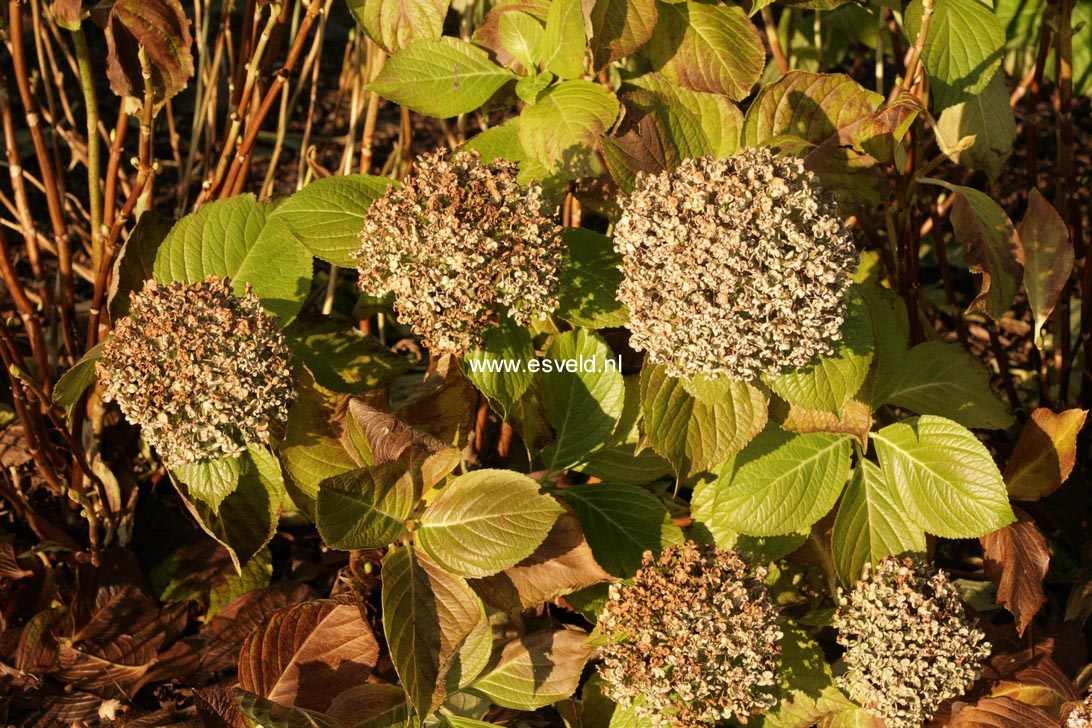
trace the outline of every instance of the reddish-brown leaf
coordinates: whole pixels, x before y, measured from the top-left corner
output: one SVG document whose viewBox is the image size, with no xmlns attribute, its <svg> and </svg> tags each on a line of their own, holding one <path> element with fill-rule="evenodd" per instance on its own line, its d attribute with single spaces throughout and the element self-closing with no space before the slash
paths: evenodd
<svg viewBox="0 0 1092 728">
<path fill-rule="evenodd" d="M 998 585 L 997 601 L 1015 616 L 1017 632 L 1022 635 L 1027 626 L 1045 601 L 1043 582 L 1049 567 L 1049 552 L 1046 541 L 1034 523 L 1027 515 L 1017 511 L 1020 520 L 981 538 L 984 553 L 986 574 Z"/>
<path fill-rule="evenodd" d="M 454 357 L 446 355 L 441 358 L 427 378 L 393 414 L 415 428 L 431 435 L 449 445 L 461 448 L 465 445 L 474 422 L 478 392 L 461 371 Z"/>
<path fill-rule="evenodd" d="M 567 594 L 587 586 L 613 579 L 597 563 L 575 517 L 567 513 L 559 517 L 546 539 L 533 554 L 518 564 L 495 575 L 471 581 L 471 585 L 488 604 L 504 611 L 520 611 L 537 605 L 549 599 Z"/>
<path fill-rule="evenodd" d="M 215 685 L 194 692 L 194 706 L 204 728 L 247 728 L 248 722 L 237 704 L 232 691 L 221 685 Z"/>
<path fill-rule="evenodd" d="M 283 705 L 323 712 L 341 691 L 366 681 L 374 668 L 380 651 L 370 626 L 363 620 L 356 603 L 342 599 L 324 599 L 284 607 L 267 616 L 255 631 L 244 642 L 238 662 L 240 687 Z"/>
<path fill-rule="evenodd" d="M 630 190 L 635 186 L 637 173 L 655 174 L 674 168 L 677 163 L 675 151 L 661 122 L 653 112 L 642 108 L 632 99 L 624 99 L 625 113 L 622 123 L 610 136 L 603 139 L 603 149 L 609 171 L 621 189 Z"/>
<path fill-rule="evenodd" d="M 987 697 L 972 706 L 957 703 L 953 710 L 950 728 L 1057 728 L 1058 721 L 1043 709 L 1022 703 L 1010 697 Z"/>
<path fill-rule="evenodd" d="M 1077 451 L 1077 436 L 1086 421 L 1087 410 L 1074 409 L 1055 413 L 1045 407 L 1034 411 L 1024 427 L 1005 468 L 1005 479 L 1010 497 L 1024 501 L 1035 501 L 1047 496 L 1063 484 L 1074 468 Z"/>
<path fill-rule="evenodd" d="M 1035 340 L 1039 343 L 1041 329 L 1050 316 L 1072 271 L 1074 260 L 1074 252 L 1065 223 L 1055 209 L 1035 188 L 1029 194 L 1027 213 L 1017 228 L 1025 257 L 1025 270 L 1024 283 L 1035 321 Z"/>
<path fill-rule="evenodd" d="M 50 9 L 58 25 L 67 30 L 77 30 L 81 25 L 82 4 L 81 0 L 54 0 L 50 7 Z"/>
<path fill-rule="evenodd" d="M 151 70 L 153 91 L 156 103 L 162 103 L 184 89 L 194 72 L 191 48 L 193 40 L 190 30 L 190 23 L 179 0 L 116 0 L 110 9 L 105 29 L 108 49 L 107 74 L 112 89 L 118 96 L 142 99 L 144 95 L 144 84 L 138 52 L 140 47 L 144 47 Z"/>
<path fill-rule="evenodd" d="M 1066 701 L 1079 699 L 1069 679 L 1049 656 L 1043 656 L 1036 659 L 1034 663 L 1017 671 L 1010 679 L 1003 680 L 992 688 L 991 693 L 992 697 L 1010 697 L 1023 703 L 1040 707 L 1054 714 Z"/>
</svg>

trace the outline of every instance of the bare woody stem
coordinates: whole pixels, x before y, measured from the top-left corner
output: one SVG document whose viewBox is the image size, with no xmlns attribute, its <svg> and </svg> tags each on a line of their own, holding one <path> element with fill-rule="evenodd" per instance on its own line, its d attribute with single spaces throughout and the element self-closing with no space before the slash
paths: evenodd
<svg viewBox="0 0 1092 728">
<path fill-rule="evenodd" d="M 99 130 L 100 116 L 89 51 L 85 35 L 81 27 L 77 26 L 72 32 L 81 88 L 85 102 L 87 139 L 87 163 L 90 229 L 92 245 L 92 269 L 97 269 L 103 254 L 103 198 L 101 184 L 101 148 Z"/>
<path fill-rule="evenodd" d="M 923 9 L 921 22 L 902 81 L 901 88 L 897 86 L 893 89 L 888 100 L 893 101 L 901 90 L 908 91 L 912 89 L 917 77 L 921 60 L 935 8 L 935 0 L 923 0 Z"/>
</svg>

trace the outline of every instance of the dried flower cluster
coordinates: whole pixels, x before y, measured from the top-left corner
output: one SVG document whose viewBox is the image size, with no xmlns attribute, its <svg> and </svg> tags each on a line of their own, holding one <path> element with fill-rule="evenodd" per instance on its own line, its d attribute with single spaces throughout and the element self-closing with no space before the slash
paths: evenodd
<svg viewBox="0 0 1092 728">
<path fill-rule="evenodd" d="M 515 322 L 525 326 L 535 314 L 547 314 L 557 306 L 556 294 L 564 253 L 559 226 L 555 223 L 538 186 L 519 187 L 515 165 L 500 160 L 484 165 L 477 153 L 461 153 L 448 160 L 439 152 L 417 159 L 413 174 L 370 207 L 361 236 L 363 245 L 356 255 L 362 290 L 372 294 L 394 293 L 398 316 L 435 351 L 461 353 L 480 344 L 482 333 L 498 323 L 503 308 Z"/>
<path fill-rule="evenodd" d="M 1092 694 L 1090 694 L 1079 704 L 1071 710 L 1066 717 L 1065 728 L 1092 728 Z"/>
<path fill-rule="evenodd" d="M 778 625 L 778 609 L 769 601 L 763 568 L 756 568 L 752 574 L 738 554 L 688 542 L 680 547 L 666 548 L 658 558 L 648 551 L 631 586 L 612 585 L 609 600 L 599 619 L 598 628 L 608 643 L 602 650 L 601 672 L 611 698 L 660 726 L 705 726 L 733 716 L 743 724 L 754 711 L 767 709 L 776 702 L 771 689 L 776 683 L 782 633 Z"/>
<path fill-rule="evenodd" d="M 106 401 L 116 401 L 129 421 L 142 426 L 145 439 L 154 446 L 169 467 L 202 460 L 240 454 L 248 445 L 269 441 L 271 423 L 284 423 L 293 395 L 290 367 L 290 352 L 274 318 L 263 311 L 259 298 L 248 289 L 242 297 L 234 295 L 229 280 L 213 276 L 202 282 L 160 284 L 151 279 L 131 298 L 131 315 L 117 324 L 113 337 L 106 341 L 98 367 Z"/>
<path fill-rule="evenodd" d="M 862 577 L 842 599 L 834 623 L 839 632 L 838 642 L 846 648 L 844 660 L 849 670 L 838 679 L 841 686 L 871 711 L 884 719 L 890 728 L 920 726 L 932 716 L 943 701 L 963 694 L 968 685 L 978 678 L 980 666 L 988 656 L 991 648 L 964 610 L 958 591 L 944 572 L 935 570 L 921 559 L 887 557 L 874 568 L 866 566 Z"/>
<path fill-rule="evenodd" d="M 767 148 L 750 148 L 726 159 L 688 159 L 673 171 L 642 177 L 635 192 L 621 201 L 623 213 L 615 228 L 615 248 L 622 254 L 624 279 L 618 294 L 630 311 L 631 343 L 674 376 L 685 377 L 699 373 L 727 375 L 740 381 L 804 366 L 817 354 L 831 354 L 844 319 L 849 280 L 856 258 L 852 236 L 839 219 L 835 203 L 798 159 L 775 158 Z"/>
</svg>

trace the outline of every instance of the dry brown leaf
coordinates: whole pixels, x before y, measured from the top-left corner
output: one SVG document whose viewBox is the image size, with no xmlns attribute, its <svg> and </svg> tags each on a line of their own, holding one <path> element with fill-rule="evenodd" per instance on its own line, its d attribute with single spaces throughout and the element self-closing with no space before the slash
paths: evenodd
<svg viewBox="0 0 1092 728">
<path fill-rule="evenodd" d="M 246 639 L 240 652 L 238 667 L 240 687 L 283 705 L 323 712 L 341 691 L 364 682 L 371 675 L 379 655 L 379 648 L 371 628 L 363 619 L 355 602 L 343 599 L 324 599 L 288 606 L 268 615 L 254 632 Z"/>
<path fill-rule="evenodd" d="M 950 728 L 1057 728 L 1058 720 L 1041 708 L 1022 703 L 1010 697 L 987 697 L 972 706 L 957 704 L 953 711 Z"/>
<path fill-rule="evenodd" d="M 1046 408 L 1039 408 L 1032 413 L 1031 417 L 1025 425 L 1005 468 L 1005 479 L 1010 497 L 1024 501 L 1035 501 L 1047 496 L 1063 484 L 1075 467 L 1077 448 L 1077 436 L 1086 421 L 1087 410 L 1074 409 L 1056 413 Z"/>
<path fill-rule="evenodd" d="M 1020 520 L 981 538 L 984 554 L 986 574 L 998 587 L 996 600 L 1012 613 L 1016 620 L 1017 632 L 1021 635 L 1045 601 L 1043 582 L 1049 567 L 1049 552 L 1046 541 L 1032 520 L 1024 513 L 1016 511 Z"/>
</svg>

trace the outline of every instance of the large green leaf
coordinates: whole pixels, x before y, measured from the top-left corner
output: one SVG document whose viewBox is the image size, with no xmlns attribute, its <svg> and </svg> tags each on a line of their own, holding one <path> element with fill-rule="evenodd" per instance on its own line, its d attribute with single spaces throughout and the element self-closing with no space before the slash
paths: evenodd
<svg viewBox="0 0 1092 728">
<path fill-rule="evenodd" d="M 874 396 L 875 405 L 892 404 L 920 414 L 940 415 L 970 428 L 1001 429 L 1009 427 L 1015 420 L 991 387 L 987 373 L 981 363 L 957 344 L 938 341 L 931 341 L 917 345 L 882 370 L 878 376 Z"/>
<path fill-rule="evenodd" d="M 224 457 L 216 459 L 184 464 L 173 469 L 173 474 L 186 486 L 188 495 L 194 499 L 200 500 L 211 508 L 213 512 L 217 512 L 223 500 L 235 490 L 238 485 L 240 476 L 244 468 L 243 457 Z"/>
<path fill-rule="evenodd" d="M 983 92 L 966 101 L 946 108 L 940 115 L 937 126 L 937 133 L 944 141 L 944 147 L 953 148 L 965 137 L 974 135 L 975 141 L 969 148 L 951 154 L 952 160 L 968 168 L 982 170 L 993 180 L 997 178 L 1010 155 L 1017 135 L 1016 123 L 1002 73 L 996 73 Z"/>
<path fill-rule="evenodd" d="M 410 366 L 409 360 L 393 353 L 376 338 L 353 328 L 334 322 L 325 322 L 318 325 L 296 321 L 286 332 L 293 351 L 309 368 L 319 385 L 333 391 L 357 394 L 386 386 L 403 374 Z"/>
<path fill-rule="evenodd" d="M 556 472 L 578 463 L 605 442 L 615 429 L 623 410 L 624 382 L 618 364 L 607 344 L 598 336 L 584 329 L 578 329 L 557 335 L 545 353 L 542 380 L 548 418 L 556 434 L 556 439 L 543 455 L 547 472 Z M 568 371 L 572 368 L 591 371 Z M 547 361 L 551 370 L 546 370 Z"/>
<path fill-rule="evenodd" d="M 580 0 L 551 0 L 542 43 L 546 69 L 563 78 L 570 79 L 578 79 L 583 73 L 583 63 L 586 47 L 584 16 Z"/>
<path fill-rule="evenodd" d="M 689 392 L 680 380 L 668 376 L 662 367 L 646 362 L 641 375 L 641 410 L 644 420 L 644 430 L 653 449 L 669 461 L 679 476 L 685 478 L 710 469 L 741 449 L 766 426 L 767 419 L 767 396 L 762 390 L 750 384 L 739 382 L 730 382 L 724 396 L 712 403 L 703 402 Z"/>
<path fill-rule="evenodd" d="M 472 683 L 469 689 L 488 698 L 498 705 L 519 710 L 532 711 L 568 697 L 577 689 L 584 666 L 594 649 L 586 644 L 588 634 L 574 630 L 560 629 L 538 632 L 512 640 L 503 646 L 479 679 Z"/>
<path fill-rule="evenodd" d="M 567 246 L 567 254 L 556 314 L 575 325 L 591 328 L 604 328 L 622 326 L 628 319 L 628 309 L 617 299 L 617 290 L 623 278 L 620 270 L 621 256 L 614 251 L 611 238 L 587 229 L 570 227 L 564 229 L 562 234 Z"/>
<path fill-rule="evenodd" d="M 482 626 L 487 623 L 484 607 L 478 597 L 462 578 L 449 574 L 410 545 L 387 552 L 382 565 L 382 608 L 384 632 L 398 676 L 415 709 L 423 717 L 432 713 L 445 699 L 450 681 L 457 685 L 473 678 L 483 665 L 469 664 L 466 646 L 474 641 Z"/>
<path fill-rule="evenodd" d="M 445 36 L 436 40 L 417 40 L 389 58 L 376 79 L 369 85 L 369 89 L 395 102 L 427 115 L 445 118 L 472 111 L 483 104 L 508 81 L 516 79 L 512 72 L 493 63 L 485 51 L 459 39 Z"/>
<path fill-rule="evenodd" d="M 535 353 L 530 333 L 527 329 L 516 324 L 504 316 L 499 325 L 484 333 L 482 347 L 467 353 L 463 360 L 463 369 L 468 379 L 500 407 L 501 416 L 506 416 L 512 410 L 531 384 L 533 376 L 527 364 L 534 359 Z"/>
<path fill-rule="evenodd" d="M 270 218 L 282 220 L 314 256 L 343 267 L 354 268 L 356 263 L 350 255 L 368 244 L 360 238 L 366 215 L 371 204 L 385 194 L 393 183 L 387 178 L 358 174 L 330 177 L 313 182 L 292 195 L 275 209 Z"/>
<path fill-rule="evenodd" d="M 734 154 L 740 148 L 744 122 L 743 113 L 725 96 L 720 94 L 697 92 L 677 85 L 659 74 L 650 73 L 628 80 L 632 84 L 651 93 L 652 107 L 670 140 L 678 158 L 682 159 L 699 157 L 710 154 L 719 158 Z"/>
<path fill-rule="evenodd" d="M 631 485 L 596 483 L 566 488 L 561 495 L 577 515 L 596 560 L 607 572 L 620 577 L 631 577 L 641 566 L 642 556 L 645 551 L 659 552 L 665 547 L 681 543 L 684 537 L 661 501 L 645 489 Z"/>
<path fill-rule="evenodd" d="M 543 542 L 562 510 L 552 497 L 539 494 L 539 483 L 524 475 L 511 471 L 483 469 L 457 477 L 445 486 L 427 508 L 415 533 L 415 541 L 433 560 L 452 573 L 469 577 L 483 577 L 496 573 L 517 563 L 531 554 Z"/>
<path fill-rule="evenodd" d="M 856 707 L 835 685 L 830 667 L 819 644 L 797 627 L 786 627 L 781 643 L 782 652 L 779 678 L 782 688 L 781 700 L 774 708 L 763 716 L 763 728 L 811 728 L 816 725 L 827 726 L 826 720 L 839 713 Z"/>
<path fill-rule="evenodd" d="M 935 7 L 925 42 L 922 61 L 930 78 L 935 110 L 939 110 L 965 101 L 982 92 L 1000 66 L 1005 42 L 1004 28 L 989 6 L 975 0 L 933 0 Z M 910 38 L 916 38 L 921 26 L 925 0 L 912 0 L 905 10 L 905 24 Z"/>
<path fill-rule="evenodd" d="M 867 311 L 862 303 L 855 301 L 850 305 L 847 317 L 841 329 L 842 339 L 836 344 L 834 353 L 828 356 L 818 356 L 812 364 L 767 380 L 768 385 L 779 396 L 791 405 L 840 415 L 843 408 L 858 391 L 867 378 L 873 355 L 872 324 Z"/>
<path fill-rule="evenodd" d="M 442 33 L 444 20 L 449 4 L 448 0 L 348 0 L 349 10 L 370 38 L 388 53 L 396 53 L 416 40 L 438 40 Z"/>
<path fill-rule="evenodd" d="M 517 60 L 526 70 L 531 71 L 537 68 L 544 55 L 544 46 L 545 30 L 542 23 L 533 15 L 511 8 L 499 14 L 497 33 L 501 46 Z"/>
<path fill-rule="evenodd" d="M 757 82 L 765 64 L 765 50 L 759 32 L 739 6 L 708 3 L 690 0 L 686 2 L 659 3 L 659 20 L 646 51 L 655 69 L 683 87 L 695 91 L 723 94 L 736 101 L 748 96 Z"/>
<path fill-rule="evenodd" d="M 579 177 L 598 170 L 598 163 L 594 154 L 599 142 L 599 138 L 614 121 L 619 112 L 619 101 L 609 89 L 599 84 L 583 80 L 571 80 L 554 85 L 545 91 L 534 104 L 525 107 L 519 117 L 519 136 L 523 149 L 540 165 L 551 174 L 559 174 L 569 178 Z"/>
<path fill-rule="evenodd" d="M 738 454 L 724 463 L 713 486 L 701 491 L 703 499 L 694 506 L 701 509 L 712 528 L 726 527 L 743 534 L 755 536 L 771 536 L 787 534 L 808 528 L 826 514 L 835 504 L 849 474 L 851 443 L 850 436 L 819 433 L 801 435 L 787 432 L 772 424 Z"/>
<path fill-rule="evenodd" d="M 163 283 L 175 281 L 202 281 L 213 275 L 231 278 L 236 292 L 241 292 L 245 283 L 250 283 L 266 309 L 287 319 L 298 312 L 309 289 L 312 272 L 312 257 L 296 236 L 280 221 L 270 220 L 272 205 L 257 202 L 253 194 L 244 194 L 207 204 L 175 224 L 157 251 L 153 268 L 155 278 Z"/>
<path fill-rule="evenodd" d="M 748 146 L 767 144 L 779 137 L 792 136 L 817 145 L 834 135 L 838 130 L 873 114 L 883 99 L 843 74 L 822 74 L 793 70 L 774 83 L 764 86 L 748 109 L 743 134 L 744 144 Z"/>
<path fill-rule="evenodd" d="M 104 342 L 100 342 L 89 350 L 69 369 L 58 379 L 51 395 L 52 402 L 65 409 L 66 415 L 70 417 L 76 405 L 87 389 L 96 381 L 97 363 L 102 359 L 102 347 Z"/>
<path fill-rule="evenodd" d="M 403 461 L 354 470 L 331 477 L 320 483 L 316 508 L 316 524 L 324 542 L 328 547 L 343 550 L 353 550 L 382 548 L 394 542 L 403 532 L 417 500 L 417 487 L 414 481 L 414 474 Z"/>
<path fill-rule="evenodd" d="M 923 553 L 926 547 L 925 536 L 921 527 L 906 516 L 898 495 L 890 490 L 891 486 L 878 466 L 867 460 L 860 460 L 843 495 L 834 524 L 832 542 L 835 564 L 844 583 L 851 584 L 860 578 L 864 563 L 875 564 L 888 555 L 898 555 L 909 552 Z"/>
<path fill-rule="evenodd" d="M 872 435 L 881 466 L 893 492 L 897 493 L 906 513 L 928 532 L 947 538 L 976 538 L 1015 521 L 1002 476 L 988 451 L 970 431 L 957 423 L 941 417 L 927 415 L 892 424 Z"/>
</svg>

